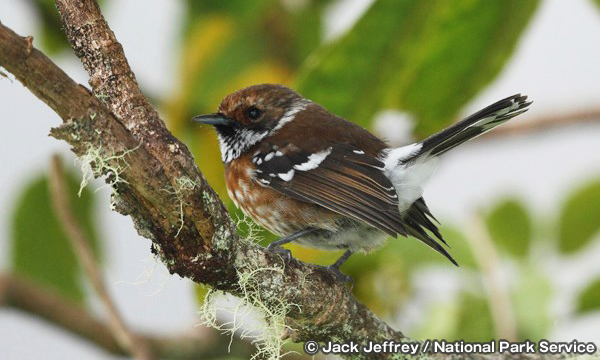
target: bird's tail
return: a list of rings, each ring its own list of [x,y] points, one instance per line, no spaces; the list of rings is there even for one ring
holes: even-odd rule
[[[408,158],[403,159],[405,163],[424,156],[427,157],[438,156],[459,145],[488,131],[514,117],[527,111],[531,101],[526,101],[528,97],[517,94],[499,101],[479,111],[451,126],[425,139],[420,144],[420,148]]]
[[[428,231],[440,241],[446,244],[440,232],[434,223],[435,219],[427,207],[422,197],[424,183],[435,169],[437,161],[437,156],[471,139],[484,133],[518,115],[526,111],[531,102],[527,102],[527,97],[518,94],[496,102],[446,129],[427,138],[421,142],[387,151],[382,159],[385,165],[384,171],[394,186],[398,195],[398,207],[407,226],[408,233],[418,239],[445,256],[457,266],[456,262],[450,255],[427,231]]]
[[[388,150],[382,159],[385,165],[385,173],[394,185],[399,196],[398,203],[401,211],[407,210],[413,202],[421,196],[424,183],[435,170],[437,162],[437,156],[471,139],[484,133],[518,115],[526,111],[531,102],[526,101],[528,97],[517,94],[497,102],[479,111],[444,130],[433,135],[420,142],[399,148]]]

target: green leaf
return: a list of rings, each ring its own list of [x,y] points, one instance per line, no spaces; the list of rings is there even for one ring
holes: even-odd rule
[[[430,338],[444,339],[448,341],[464,340],[472,342],[476,341],[481,342],[487,342],[494,338],[494,329],[489,306],[485,299],[467,292],[462,292],[458,298],[452,301],[441,301],[434,303],[428,311],[426,319],[416,331],[416,338]]]
[[[265,4],[274,2],[274,0],[260,0],[256,1],[238,0],[230,0],[226,1],[218,0],[206,0],[202,1],[190,0],[186,0],[187,10],[185,13],[190,18],[198,18],[205,15],[212,16],[216,14],[227,14],[235,17],[241,21],[248,20],[248,18],[253,18],[260,14],[265,9]]]
[[[266,33],[261,21],[275,4],[275,0],[246,1],[242,0],[224,1],[219,0],[201,1],[187,0],[186,16],[183,20],[184,41],[181,70],[182,74],[180,87],[183,91],[183,104],[185,108],[181,113],[182,119],[174,119],[190,125],[189,116],[210,111],[215,111],[221,98],[230,92],[237,90],[239,79],[245,77],[249,71],[265,61],[269,56],[269,41],[271,34]]]
[[[353,294],[370,309],[379,316],[388,316],[394,313],[407,300],[410,293],[411,285],[410,272],[400,259],[394,245],[397,241],[406,239],[394,239],[390,238],[385,247],[370,254],[354,254],[344,265],[341,270],[345,274],[350,276],[354,279]],[[334,259],[326,264],[331,264],[336,260]],[[342,256],[340,252],[336,257]]]
[[[518,199],[506,199],[495,206],[486,219],[487,226],[493,241],[503,250],[514,256],[524,258],[528,253],[532,239],[532,222],[531,217],[524,205]]]
[[[460,309],[457,318],[457,324],[454,335],[447,340],[462,340],[474,342],[487,342],[494,338],[494,329],[488,302],[484,299],[466,292],[463,292],[459,300]]]
[[[461,268],[479,269],[479,266],[471,249],[471,247],[464,234],[457,228],[449,226],[442,226],[440,230],[445,240],[446,240],[450,247],[448,251],[459,264]]]
[[[454,119],[461,107],[498,74],[513,51],[519,37],[538,5],[539,0],[463,0],[451,1],[429,0],[377,0],[345,36],[321,49],[307,64],[297,79],[297,88],[305,96],[324,105],[334,113],[367,127],[374,113],[382,108],[398,108],[415,115],[418,121],[416,133],[423,136],[440,129]]]
[[[197,22],[202,19],[218,17],[230,17],[234,19],[237,27],[243,31],[237,31],[237,35],[247,40],[253,39],[251,44],[255,45],[254,51],[265,51],[266,55],[281,59],[284,62],[296,67],[313,51],[320,42],[322,33],[322,15],[324,8],[334,0],[310,0],[284,7],[283,1],[271,0],[258,0],[254,1],[240,0],[231,0],[227,1],[217,0],[202,1],[188,0],[187,4],[188,8],[185,29],[186,34],[190,33]]]
[[[579,189],[572,194],[563,206],[559,222],[559,249],[564,253],[572,253],[585,247],[589,241],[593,239],[600,229],[600,181],[596,181]]]
[[[449,339],[455,332],[458,323],[459,307],[458,301],[446,302],[439,301],[431,305],[427,310],[427,314],[424,320],[419,323],[417,328],[411,332],[411,337],[417,339]]]
[[[577,300],[576,311],[579,314],[600,310],[600,278],[597,278],[586,287],[580,294]]]
[[[548,331],[552,326],[552,321],[550,317],[550,304],[552,300],[553,291],[549,279],[532,266],[527,266],[519,273],[518,282],[512,297],[516,320],[517,322],[519,339],[528,339],[534,341],[540,340],[548,335]]]
[[[315,51],[321,42],[323,33],[322,29],[323,17],[323,12],[327,5],[333,2],[333,0],[312,0],[306,2],[301,6],[293,10],[286,10],[285,7],[279,6],[276,11],[271,11],[269,16],[265,17],[263,26],[268,33],[272,34],[271,39],[268,43],[272,53],[279,54],[279,56],[295,70],[304,62],[309,55]]]
[[[311,0],[294,11],[289,10],[276,0],[242,1],[238,0],[228,1],[215,0],[205,1],[196,1],[188,0],[186,15],[183,23],[185,39],[183,50],[182,83],[179,88],[183,90],[180,106],[186,107],[178,111],[176,121],[184,121],[188,126],[190,116],[209,111],[214,112],[220,101],[225,95],[248,85],[266,82],[285,83],[289,81],[292,73],[319,44],[321,32],[321,18],[322,10],[329,0]]]
[[[355,281],[353,292],[358,299],[380,316],[392,314],[408,299],[412,289],[411,274],[426,266],[436,265],[442,267],[449,272],[459,272],[465,268],[478,268],[468,243],[461,232],[451,227],[442,227],[440,231],[450,246],[449,251],[453,257],[457,260],[461,267],[457,268],[442,255],[436,252],[416,239],[400,237],[388,239],[384,247],[369,254],[355,254],[342,267],[342,272],[352,277]],[[320,264],[331,264],[337,258],[333,257],[326,262],[316,262]]]
[[[27,185],[17,201],[12,221],[12,270],[17,273],[31,278],[53,288],[65,296],[77,301],[82,301],[84,296],[84,290],[82,286],[80,269],[70,244],[54,212],[49,195],[48,182],[47,177],[43,176],[37,178]],[[98,257],[99,251],[96,228],[94,224],[93,209],[94,197],[90,190],[84,189],[81,198],[77,197],[79,185],[75,177],[69,173],[67,177],[71,204],[73,212],[80,222]]]
[[[57,53],[70,47],[62,28],[59,14],[53,0],[28,0],[39,17],[40,18],[41,28],[40,38],[43,49],[47,52],[52,54]]]

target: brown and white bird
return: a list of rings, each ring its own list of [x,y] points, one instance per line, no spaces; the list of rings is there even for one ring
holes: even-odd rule
[[[434,238],[446,244],[422,196],[423,185],[433,171],[439,156],[458,145],[487,131],[526,111],[529,104],[526,96],[515,95],[496,102],[448,128],[431,136],[420,142],[397,148],[390,148],[385,142],[361,127],[330,113],[320,105],[281,85],[264,84],[247,87],[228,95],[221,103],[217,113],[193,117],[195,121],[214,126],[218,134],[228,192],[235,205],[262,226],[283,238],[269,245],[282,252],[280,245],[293,241],[303,245],[328,250],[347,250],[331,267],[341,279],[347,279],[338,269],[353,252],[368,252],[381,246],[387,236],[413,236],[457,264],[450,254]]]

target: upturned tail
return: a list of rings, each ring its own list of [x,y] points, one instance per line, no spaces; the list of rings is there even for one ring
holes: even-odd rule
[[[437,162],[436,157],[461,144],[486,132],[516,116],[527,111],[531,102],[526,101],[528,97],[517,94],[497,102],[477,112],[444,130],[433,135],[420,142],[403,147],[389,150],[383,159],[385,166],[386,175],[392,182],[398,195],[398,201],[408,233],[426,244],[446,257],[457,266],[458,264],[440,243],[434,239],[431,235],[444,244],[447,245],[435,223],[437,222],[429,210],[422,196],[424,183],[429,177],[433,171]]]
[[[527,101],[527,97],[517,94],[499,101],[477,112],[449,127],[425,139],[419,143],[421,146],[419,150],[403,161],[407,162],[423,156],[430,157],[440,155],[457,146],[486,132],[504,123],[514,117],[527,111],[529,105],[533,102]]]

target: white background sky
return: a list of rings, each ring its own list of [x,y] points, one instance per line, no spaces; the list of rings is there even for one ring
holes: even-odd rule
[[[506,195],[518,195],[543,219],[551,222],[568,193],[578,185],[600,176],[600,124],[559,129],[541,134],[464,145],[445,156],[439,171],[426,189],[425,196],[431,209],[442,221],[465,225],[475,210],[485,209]],[[546,115],[600,107],[600,11],[588,0],[545,0],[505,70],[493,83],[464,109],[465,114],[518,91],[527,94],[535,101],[530,111],[518,119],[524,121]],[[99,200],[106,259],[106,275],[117,304],[135,328],[168,334],[189,329],[199,322],[188,281],[169,276],[164,267],[154,261],[149,252],[149,242],[135,234],[130,219],[108,211],[108,191],[101,190]],[[69,154],[66,144],[47,137],[50,127],[60,124],[59,117],[18,83],[0,79],[0,117],[3,127],[0,137],[0,271],[7,269],[10,214],[23,183],[47,167],[51,152]],[[178,22],[182,9],[178,1],[162,0],[112,0],[104,10],[110,25],[123,45],[131,65],[143,86],[154,94],[167,94],[175,86]],[[113,357],[38,320],[16,312],[0,309],[0,359],[108,359]],[[567,321],[559,320],[571,309],[573,293],[591,278],[600,275],[600,246],[595,246],[592,252],[570,260],[547,259],[541,260],[561,293],[554,307],[559,319],[550,338],[556,340],[587,339],[600,343],[600,315]],[[2,0],[0,21],[22,35],[36,34],[38,22],[23,0]],[[328,38],[337,35],[369,4],[370,0],[352,0],[332,6],[327,17]],[[68,56],[56,62],[77,81],[87,84],[87,78],[79,63]],[[144,17],[131,16],[142,3],[144,7]],[[434,291],[441,284],[434,284],[425,290]]]

